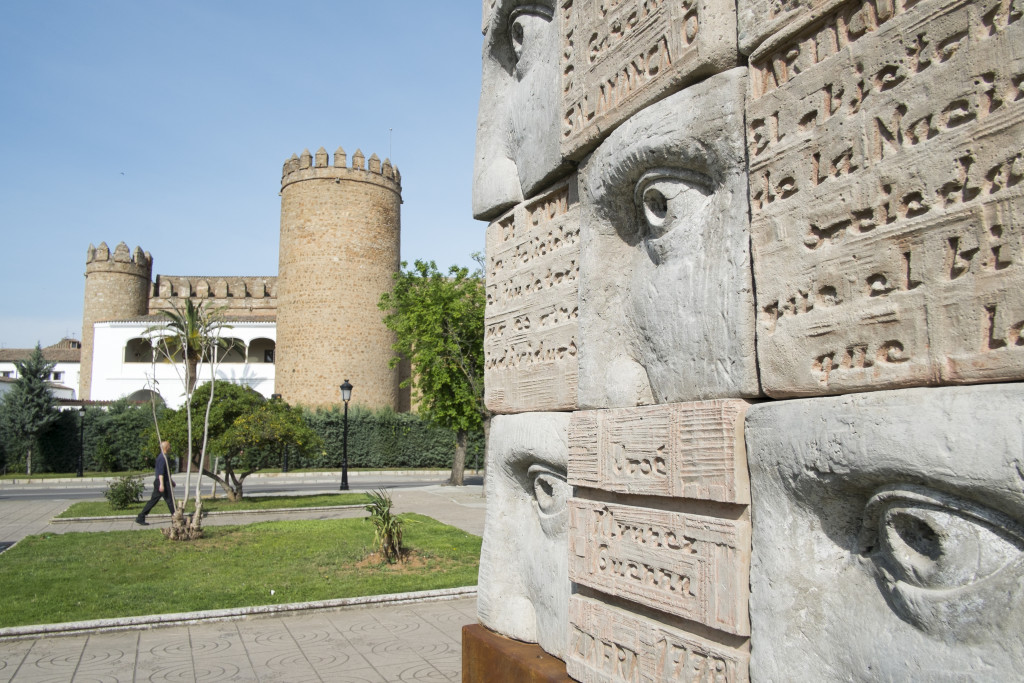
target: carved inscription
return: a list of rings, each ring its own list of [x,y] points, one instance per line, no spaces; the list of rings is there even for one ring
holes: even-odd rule
[[[771,396],[815,395],[928,384],[1021,379],[1024,375],[1024,354],[1015,325],[1024,319],[1022,249],[1024,226],[1024,58],[1017,46],[1024,43],[1023,13],[998,0],[946,2],[938,14],[934,2],[888,4],[842,2],[798,30],[763,47],[751,56],[752,73],[747,111],[753,248],[759,328],[758,347],[764,390]]]
[[[734,634],[749,635],[747,604],[749,565],[749,523],[653,509],[572,499],[570,503],[569,537],[570,579],[583,585]]]
[[[664,681],[705,681],[709,683],[738,683],[748,681],[749,654],[745,651],[731,648],[697,637],[652,619],[581,596],[571,596],[569,609],[570,647],[566,661],[568,674],[582,683],[608,683],[615,682],[656,683]]]
[[[713,400],[639,407],[574,412],[569,429],[569,457],[568,480],[570,484],[624,493],[678,497],[743,504],[749,504],[749,488],[741,423],[748,403],[742,400]]]
[[[500,413],[571,409],[576,405],[579,251],[579,204],[571,183],[563,183],[539,198],[521,205],[489,227],[487,233],[485,351],[485,400],[490,410]]]
[[[563,106],[562,155],[577,159],[596,144],[601,136],[648,104],[696,79],[728,68],[736,63],[735,30],[735,5],[718,0],[563,0],[560,7],[562,32],[562,102]]]

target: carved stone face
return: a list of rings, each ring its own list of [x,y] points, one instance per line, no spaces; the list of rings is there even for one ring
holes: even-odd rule
[[[1024,445],[1024,385],[1008,385],[915,389],[760,404],[747,411],[746,435],[753,501],[753,553],[751,574],[752,678],[767,680],[900,680],[912,675],[923,680],[1012,679],[1024,665]]]
[[[746,70],[734,69],[672,96],[635,115],[609,136],[586,162],[582,192],[584,244],[581,262],[581,337],[580,406],[597,408],[756,395],[758,390],[754,357],[754,309],[749,261],[749,240],[742,110]]]
[[[503,0],[497,3],[489,18],[485,32],[482,87],[479,109],[473,191],[473,215],[479,219],[489,219],[533,193],[563,168],[559,151],[559,119],[558,36],[553,1]]]
[[[477,606],[481,623],[499,633],[518,640],[537,643],[553,656],[564,657],[568,632],[568,603],[570,588],[568,577],[567,502],[572,492],[566,481],[568,452],[567,435],[570,413],[526,413],[493,417],[491,425],[487,473],[487,515],[481,557]]]

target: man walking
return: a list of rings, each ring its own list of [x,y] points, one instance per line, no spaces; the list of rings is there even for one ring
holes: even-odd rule
[[[172,516],[174,512],[172,489],[174,484],[170,477],[168,455],[170,447],[170,442],[165,440],[160,443],[161,452],[156,459],[154,489],[151,498],[134,522],[140,525],[149,525],[144,519],[162,497],[165,501]]]

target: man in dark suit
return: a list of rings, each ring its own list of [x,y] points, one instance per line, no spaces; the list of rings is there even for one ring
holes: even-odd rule
[[[151,498],[135,521],[140,525],[149,525],[144,519],[160,499],[164,499],[172,515],[174,511],[172,488],[175,484],[170,477],[170,468],[167,454],[170,448],[170,442],[165,440],[160,443],[161,452],[156,459],[154,489]]]

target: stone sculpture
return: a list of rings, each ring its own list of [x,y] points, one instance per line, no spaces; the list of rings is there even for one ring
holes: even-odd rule
[[[1010,384],[893,391],[759,404],[747,411],[746,434],[754,511],[750,609],[752,626],[751,676],[760,680],[999,680],[1024,667],[1024,443],[1024,385]]]
[[[607,138],[582,168],[583,239],[580,293],[580,407],[612,407],[758,395],[754,342],[753,293],[751,281],[743,123],[745,69],[733,69],[674,95],[634,115]]]
[[[508,637],[538,644],[549,653],[563,658],[568,637],[567,620],[569,594],[567,537],[568,505],[571,490],[566,481],[569,413],[524,413],[494,417],[491,426],[487,468],[487,490],[488,508],[480,565],[477,609],[482,624]]]

